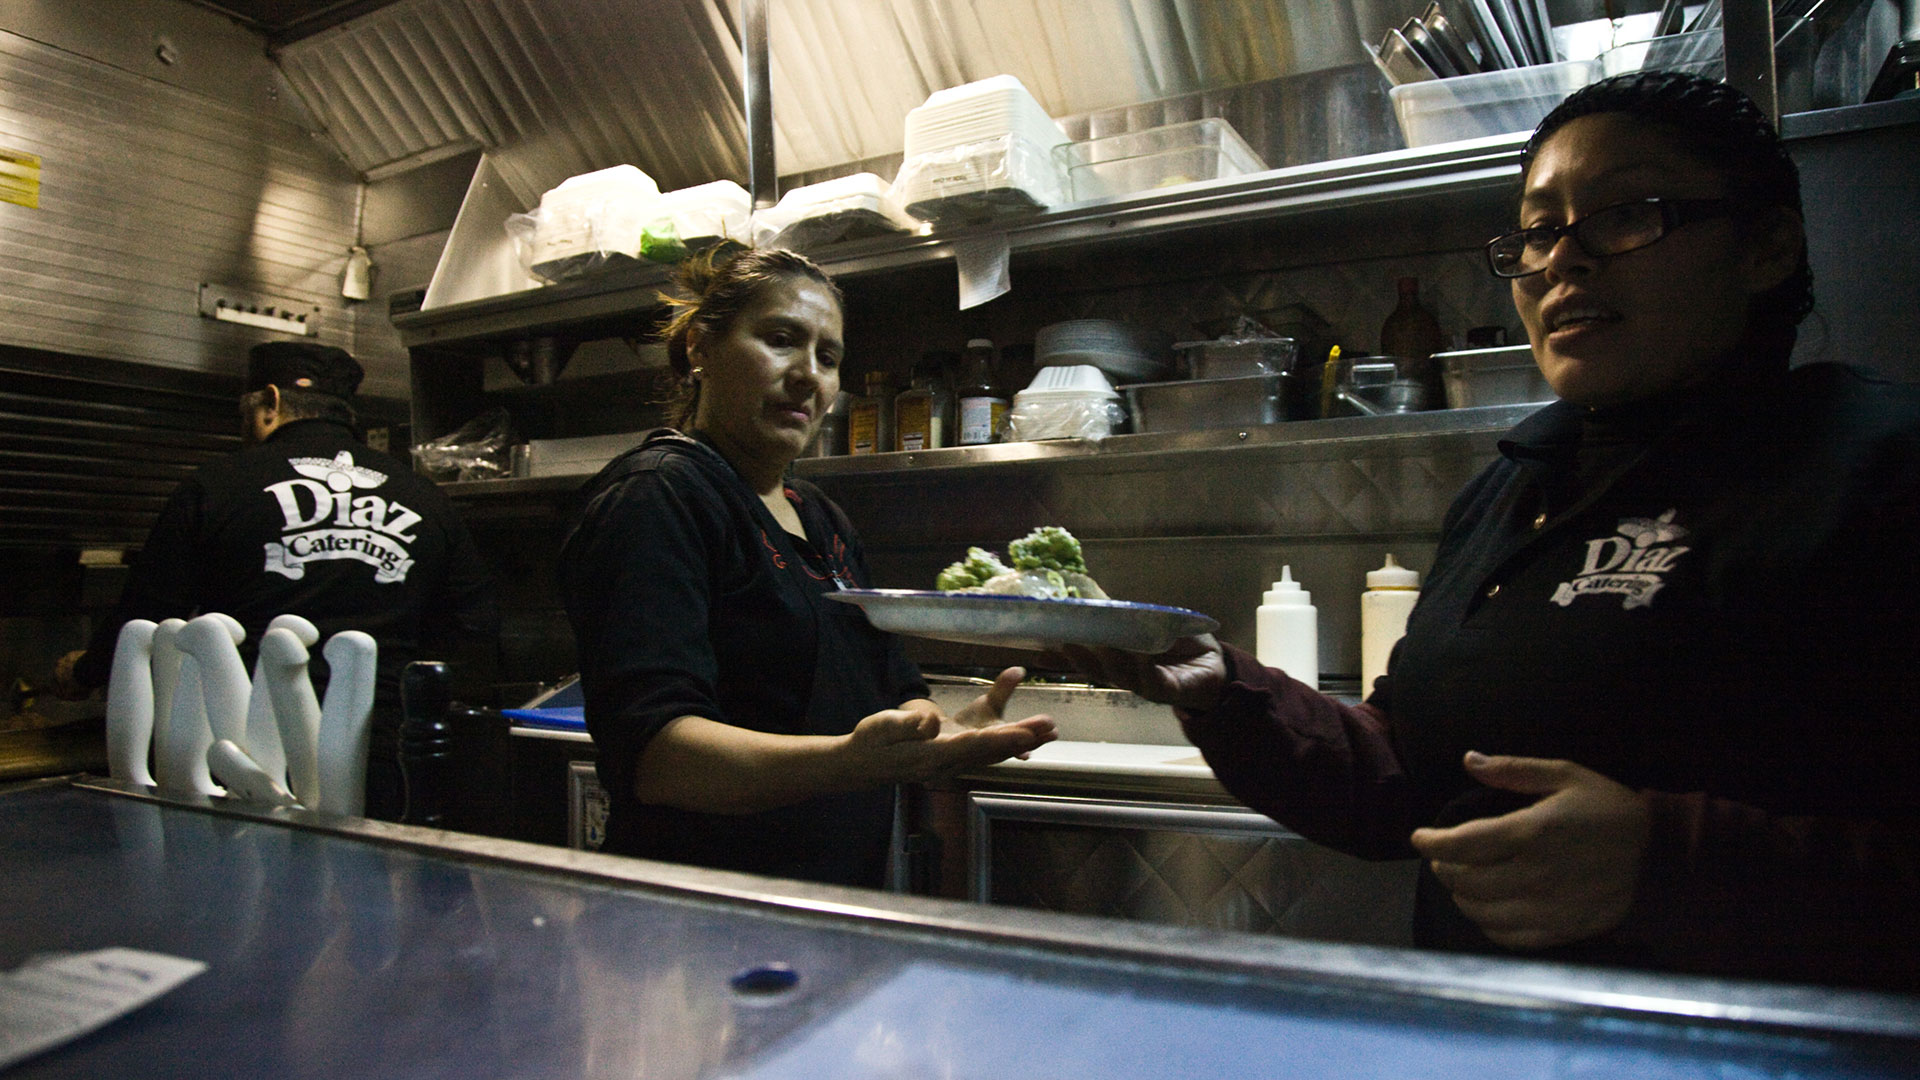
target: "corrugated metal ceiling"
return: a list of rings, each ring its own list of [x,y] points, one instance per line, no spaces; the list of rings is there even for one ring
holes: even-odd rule
[[[746,179],[745,123],[740,104],[739,0],[401,0],[278,50],[283,69],[353,166],[364,173],[474,144],[484,147],[525,202],[570,175],[624,162],[637,164],[668,190],[721,178]],[[778,0],[771,5],[770,37],[778,167],[783,176],[899,152],[904,115],[934,90],[1001,73],[1018,75],[1053,116],[1061,116],[1364,61],[1361,36],[1407,16],[1417,0]]]

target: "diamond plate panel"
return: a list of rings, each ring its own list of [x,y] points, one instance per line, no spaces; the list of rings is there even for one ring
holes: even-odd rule
[[[1412,864],[1371,864],[1336,853],[1296,837],[1238,836],[995,820],[992,825],[991,902],[1176,925],[1387,945],[1407,945],[1411,915]]]

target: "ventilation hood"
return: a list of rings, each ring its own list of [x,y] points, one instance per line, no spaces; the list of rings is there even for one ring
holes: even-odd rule
[[[636,164],[669,190],[722,178],[748,181],[738,0],[400,0],[276,49],[282,69],[355,170],[378,177],[479,146],[524,205],[569,176],[621,163]],[[1363,36],[1416,12],[1420,0],[928,0],[771,0],[768,32],[777,170],[782,176],[843,171],[848,164],[899,154],[904,116],[935,90],[1002,73],[1017,75],[1056,118],[1364,62]]]

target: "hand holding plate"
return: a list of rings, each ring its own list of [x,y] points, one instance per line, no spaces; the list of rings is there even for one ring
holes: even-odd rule
[[[1128,690],[1150,700],[1197,713],[1213,707],[1226,683],[1225,661],[1218,642],[1210,633],[1180,639],[1155,656],[1117,649],[1062,644],[1053,655],[1096,681]]]

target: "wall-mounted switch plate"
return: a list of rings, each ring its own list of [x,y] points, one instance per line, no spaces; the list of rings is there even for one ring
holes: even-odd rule
[[[312,335],[317,333],[320,308],[315,305],[235,287],[200,283],[198,295],[199,314],[203,317],[299,335]]]

